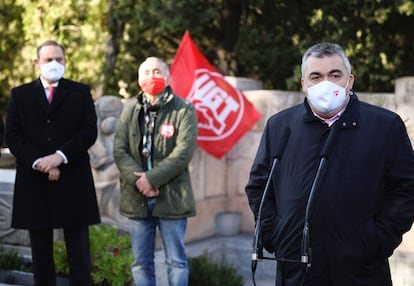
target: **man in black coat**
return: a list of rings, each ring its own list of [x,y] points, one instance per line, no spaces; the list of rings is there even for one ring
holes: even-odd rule
[[[99,213],[87,149],[95,142],[97,135],[96,114],[89,86],[62,78],[65,70],[66,59],[63,46],[53,41],[46,41],[37,48],[37,57],[34,62],[40,73],[40,77],[32,82],[13,88],[11,93],[6,122],[6,141],[10,150],[16,158],[16,173],[12,217],[12,228],[28,229],[31,243],[34,276],[36,285],[41,286],[56,285],[56,277],[53,259],[53,229],[63,227],[70,269],[70,284],[82,286],[92,285],[89,237],[89,225],[100,223]]]
[[[279,112],[269,119],[264,130],[246,189],[250,205],[256,218],[267,178],[274,158],[280,158],[271,179],[269,191],[263,202],[260,222],[261,230],[260,239],[266,249],[273,253],[278,261],[276,285],[300,286],[392,286],[388,258],[401,241],[403,233],[409,230],[414,220],[414,154],[404,123],[396,113],[360,101],[352,89],[354,81],[349,61],[341,47],[331,43],[321,43],[308,49],[302,57],[302,86],[306,96],[304,103]],[[280,144],[283,138],[288,140],[286,145]]]

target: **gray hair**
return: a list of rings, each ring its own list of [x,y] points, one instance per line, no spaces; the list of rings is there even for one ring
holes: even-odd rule
[[[343,49],[340,45],[333,43],[320,43],[310,47],[303,55],[302,58],[301,70],[302,76],[303,78],[305,74],[306,63],[307,59],[311,56],[319,58],[324,58],[322,57],[328,56],[339,55],[343,60],[346,69],[349,75],[350,73],[351,75],[351,66],[349,60],[346,55]]]
[[[167,63],[161,59],[157,57],[151,56],[152,57],[147,57],[140,65],[138,69],[138,77],[140,72],[140,71],[142,67],[144,64],[145,63],[150,60],[155,60],[162,64],[163,69],[164,69],[166,79],[167,78],[169,78],[170,74],[169,67]]]

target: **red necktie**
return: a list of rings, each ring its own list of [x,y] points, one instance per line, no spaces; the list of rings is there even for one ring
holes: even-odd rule
[[[48,87],[49,95],[48,100],[49,104],[52,102],[54,94],[55,88],[54,86],[48,86],[47,89]]]

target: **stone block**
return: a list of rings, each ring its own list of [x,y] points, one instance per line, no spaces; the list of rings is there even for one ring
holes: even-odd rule
[[[226,236],[230,236],[238,234],[240,231],[240,213],[236,212],[221,212],[223,213],[218,213],[215,218],[215,226],[216,234],[219,235]]]

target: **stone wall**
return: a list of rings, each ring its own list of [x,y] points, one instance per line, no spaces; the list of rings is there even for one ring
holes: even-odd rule
[[[190,167],[197,207],[197,216],[190,218],[186,235],[186,242],[193,242],[217,235],[231,235],[239,233],[253,233],[254,227],[253,217],[247,202],[244,189],[247,182],[251,165],[257,150],[262,131],[267,119],[276,112],[302,102],[304,95],[300,92],[292,92],[256,89],[261,87],[260,82],[254,81],[248,79],[228,78],[229,82],[242,88],[245,95],[263,115],[262,119],[238,142],[230,152],[221,159],[217,159],[197,148],[191,162]],[[406,123],[411,140],[414,142],[413,118],[414,114],[414,98],[410,95],[414,94],[414,77],[397,78],[395,93],[357,93],[360,99],[389,109],[398,112]],[[24,235],[10,228],[10,219],[13,182],[14,178],[8,161],[0,171],[0,243],[27,244],[27,240]],[[414,251],[414,236],[413,231],[406,235],[400,247],[405,250]],[[6,153],[1,161],[10,160]],[[250,90],[252,86],[256,90]]]

